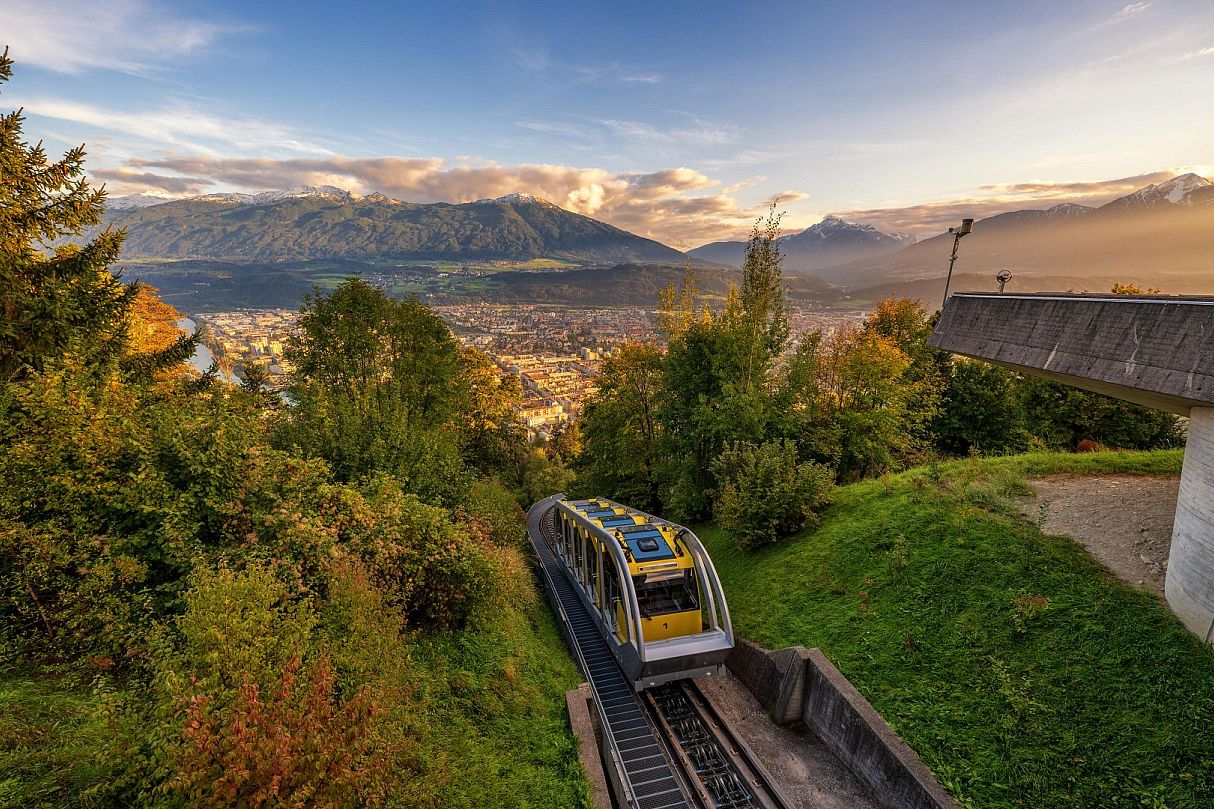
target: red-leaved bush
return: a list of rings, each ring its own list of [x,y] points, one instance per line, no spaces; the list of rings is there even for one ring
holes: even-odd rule
[[[216,707],[207,693],[193,693],[187,706],[183,732],[185,740],[176,753],[177,777],[166,786],[169,792],[183,795],[194,807],[334,807],[376,805],[382,802],[381,779],[388,761],[376,744],[375,723],[380,713],[365,688],[342,702],[335,695],[335,672],[326,655],[321,655],[313,667],[305,667],[298,655],[288,661],[272,694],[263,696],[258,685],[246,679],[232,704],[225,708]]]

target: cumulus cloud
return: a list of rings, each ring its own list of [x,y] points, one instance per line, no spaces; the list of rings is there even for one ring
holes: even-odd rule
[[[176,195],[196,195],[201,193],[210,185],[210,181],[196,177],[163,175],[152,172],[142,171],[128,167],[121,167],[110,169],[96,169],[89,172],[93,177],[107,182],[116,194],[137,193],[153,189]]]
[[[90,68],[107,68],[137,75],[155,73],[170,61],[202,53],[222,35],[243,29],[172,14],[160,5],[142,0],[94,0],[90,3],[70,0],[6,0],[3,12],[5,40],[12,44],[12,56],[21,63],[35,65],[58,72],[72,74]]]
[[[179,193],[197,193],[202,190],[233,189],[260,191],[303,185],[331,184],[359,193],[379,192],[407,201],[460,203],[522,191],[544,198],[571,210],[683,249],[727,235],[742,234],[765,207],[742,205],[733,195],[734,189],[720,189],[717,181],[692,168],[678,167],[650,172],[610,172],[602,169],[549,164],[506,165],[468,160],[449,161],[442,158],[313,156],[278,159],[190,155],[148,159],[130,159],[124,167],[94,171],[94,175],[112,182],[117,193],[139,191],[139,175],[147,175],[146,185]],[[786,192],[781,198],[803,198],[798,192]],[[182,192],[166,187],[175,183],[183,186]]]

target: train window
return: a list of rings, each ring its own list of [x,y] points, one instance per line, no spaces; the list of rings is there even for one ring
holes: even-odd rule
[[[615,628],[615,615],[614,602],[619,596],[619,589],[614,566],[609,556],[605,554],[603,560],[603,601],[601,605],[601,611],[609,627]]]
[[[639,608],[643,616],[652,616],[699,609],[697,581],[692,570],[656,574],[640,575],[633,578]]]

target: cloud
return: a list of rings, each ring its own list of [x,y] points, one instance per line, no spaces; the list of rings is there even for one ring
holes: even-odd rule
[[[1195,59],[1202,58],[1214,55],[1214,47],[1206,47],[1178,56],[1175,61],[1187,61]]]
[[[137,75],[147,75],[162,70],[168,64],[204,53],[223,34],[247,29],[177,16],[165,10],[163,6],[141,0],[95,0],[91,2],[73,2],[69,0],[6,0],[3,11],[5,40],[11,45],[11,56],[21,64],[30,64],[61,73],[74,74],[90,68],[105,68]]]
[[[112,193],[120,194],[133,193],[154,189],[176,195],[196,195],[203,192],[210,184],[208,180],[196,177],[180,176],[170,176],[123,167],[109,169],[96,169],[89,172],[92,177],[106,181]]]
[[[522,128],[537,132],[552,134],[582,139],[591,140],[595,139],[595,135],[584,127],[568,122],[551,121],[519,120],[515,124]]]
[[[1139,15],[1151,6],[1151,2],[1133,2],[1125,5],[1109,19],[1108,23],[1113,24],[1123,22]]]
[[[507,46],[511,62],[521,71],[557,84],[572,86],[597,83],[616,84],[639,84],[651,85],[665,82],[665,76],[657,71],[612,62],[600,64],[577,64],[554,59],[546,46],[516,33],[510,33],[505,35],[513,44]]]
[[[762,203],[762,207],[769,207],[773,205],[781,209],[797,202],[809,199],[810,195],[793,190],[787,190],[771,195]]]
[[[665,144],[724,145],[736,142],[740,133],[736,126],[710,123],[694,118],[690,126],[679,126],[668,128],[660,128],[643,122],[613,119],[594,119],[596,123],[611,132],[626,139]]]
[[[594,118],[579,122],[523,119],[515,122],[517,126],[532,131],[596,143],[605,143],[612,139],[628,141],[655,146],[718,146],[732,144],[740,138],[740,128],[732,124],[707,122],[691,115],[688,123],[664,127],[640,121],[602,118]]]
[[[28,113],[72,122],[132,136],[144,140],[209,154],[234,148],[243,151],[274,150],[297,153],[328,153],[324,148],[308,142],[289,126],[245,117],[226,118],[202,111],[193,105],[176,102],[153,109],[137,111],[125,111],[57,98],[30,98],[21,103]]]
[[[979,191],[991,192],[1007,197],[1023,197],[1029,199],[1078,198],[1100,200],[1100,204],[1149,184],[1162,182],[1174,176],[1173,171],[1159,171],[1115,179],[1098,181],[1034,181],[1004,184],[979,185]]]
[[[188,191],[231,189],[259,191],[302,185],[330,184],[361,193],[379,192],[408,201],[461,203],[521,191],[545,198],[571,211],[587,215],[677,247],[691,247],[723,236],[744,233],[765,207],[743,205],[733,195],[733,190],[721,190],[717,181],[690,167],[678,167],[649,172],[610,172],[603,169],[547,164],[506,165],[469,159],[447,160],[441,158],[314,156],[278,159],[190,155],[148,159],[132,159],[124,166],[94,172],[95,176],[123,182],[122,191],[138,191],[136,176],[147,173],[149,186],[164,189],[167,182],[206,183],[206,190],[192,185]],[[797,192],[788,192],[781,197],[804,197]]]

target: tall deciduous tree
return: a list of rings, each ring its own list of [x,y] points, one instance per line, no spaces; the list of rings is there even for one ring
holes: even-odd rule
[[[407,489],[425,500],[448,502],[459,493],[466,476],[461,458],[457,422],[469,398],[457,343],[444,322],[416,299],[396,300],[362,280],[352,277],[327,295],[318,291],[307,296],[286,355],[297,367],[290,395],[296,406],[284,437],[310,454],[327,459],[340,479],[354,480],[384,469],[403,481]]]
[[[741,288],[732,288],[721,313],[696,317],[694,294],[666,292],[663,308],[673,311],[664,321],[676,330],[667,333],[669,352],[663,364],[663,395],[657,416],[665,429],[662,478],[665,500],[677,514],[688,519],[707,519],[711,510],[711,495],[717,484],[711,463],[732,441],[762,442],[771,428],[774,412],[769,382],[772,370],[787,344],[789,329],[783,294],[782,260],[776,240],[780,219],[774,212],[755,224],[747,248]]]
[[[580,457],[578,470],[583,488],[608,495],[654,513],[661,513],[664,504],[659,482],[661,429],[658,417],[659,400],[662,396],[662,353],[652,345],[635,343],[624,346],[606,360],[598,380],[598,391],[588,400],[582,420],[583,451]]]

